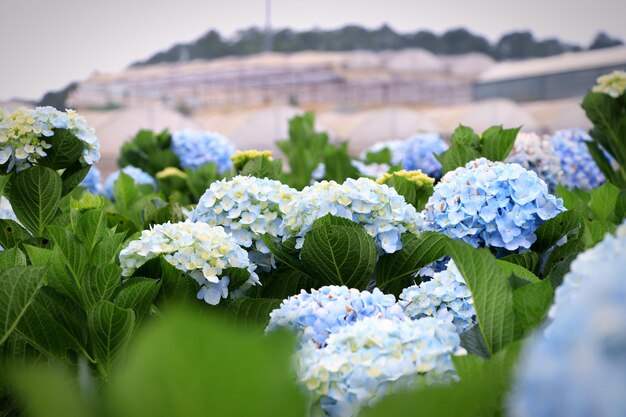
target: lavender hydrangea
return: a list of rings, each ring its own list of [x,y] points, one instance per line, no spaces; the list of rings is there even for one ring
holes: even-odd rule
[[[130,242],[120,253],[119,257],[123,276],[131,276],[134,271],[150,259],[160,256],[177,269],[187,273],[201,285],[197,297],[212,305],[218,304],[221,298],[227,298],[230,278],[222,275],[227,268],[246,268],[250,274],[248,281],[238,290],[242,291],[253,285],[259,284],[259,279],[255,272],[256,266],[249,261],[247,252],[238,245],[234,238],[221,227],[213,227],[203,223],[180,222],[156,225],[149,230],[144,230],[139,238]]]
[[[340,328],[354,323],[367,317],[387,318],[398,320],[404,320],[408,318],[396,302],[395,296],[391,294],[383,294],[377,287],[371,292],[333,285],[307,291],[301,290],[300,294],[288,298],[281,303],[280,307],[270,313],[270,321],[266,331],[272,331],[282,327],[288,328],[297,332],[302,344],[312,342],[319,347],[325,347],[328,336]]]
[[[559,158],[562,172],[561,182],[564,186],[571,189],[577,187],[586,190],[591,190],[599,186],[605,182],[605,178],[589,152],[585,142],[590,142],[592,139],[586,132],[580,129],[565,129],[555,132],[551,139],[554,147],[554,151]]]
[[[292,236],[297,236],[296,248],[301,248],[306,234],[312,227],[314,221],[328,214],[349,219],[363,226],[367,233],[374,238],[375,243],[381,252],[392,253],[402,248],[401,234],[407,231],[414,232],[421,230],[422,218],[412,205],[408,204],[402,196],[397,193],[395,189],[366,178],[348,179],[341,185],[333,181],[321,181],[305,188],[301,191],[300,196],[288,205],[283,224],[286,233],[284,240]]]
[[[183,168],[188,168],[195,169],[206,163],[215,163],[219,173],[223,173],[234,167],[230,158],[235,152],[235,146],[231,143],[223,136],[217,133],[188,130],[183,130],[172,133],[172,150],[178,157]]]
[[[452,360],[452,355],[464,353],[460,346],[460,339],[452,325],[432,318],[404,321],[367,317],[362,320],[340,328],[328,337],[326,348],[320,349],[313,343],[306,344],[296,355],[299,380],[311,391],[315,416],[323,414],[333,417],[355,416],[362,407],[372,405],[384,396],[395,391],[427,385],[447,383],[458,379]]]
[[[231,179],[213,182],[200,199],[195,209],[191,211],[189,217],[191,221],[207,223],[212,226],[223,226],[241,246],[252,249],[255,262],[266,266],[274,263],[269,249],[261,239],[261,235],[267,234],[279,242],[283,235],[281,226],[286,209],[287,204],[293,201],[299,194],[296,190],[278,181],[245,176],[237,176]]]
[[[528,170],[535,172],[541,179],[545,181],[550,192],[554,193],[562,175],[561,162],[559,157],[555,152],[553,142],[548,139],[533,133],[518,133],[512,151],[507,158],[506,162],[511,163],[516,163]]]
[[[570,273],[566,275],[564,283],[557,293],[555,308],[550,313],[551,321],[547,330],[540,330],[530,339],[522,353],[515,383],[508,403],[511,417],[620,417],[626,415],[626,329],[623,318],[626,314],[626,283],[624,279],[626,240],[626,225],[621,225],[615,237],[607,235],[602,243],[578,256],[572,264]]]
[[[494,250],[503,249],[514,251],[528,249],[536,239],[535,230],[545,221],[564,211],[562,199],[558,199],[549,193],[545,182],[538,177],[536,173],[524,169],[521,165],[489,161],[483,157],[446,174],[434,188],[434,192],[424,208],[424,227],[430,230],[441,232],[453,238],[462,240],[476,247],[488,247]]]
[[[453,323],[459,334],[476,324],[476,313],[471,292],[467,286],[462,275],[452,260],[447,263],[447,269],[440,272],[435,272],[431,280],[405,288],[399,297],[399,303],[407,315],[413,319],[425,317],[435,317],[444,321]]]
[[[404,156],[402,160],[402,165],[404,169],[411,171],[420,170],[429,176],[435,178],[441,177],[441,165],[435,156],[444,152],[448,149],[448,146],[442,138],[436,133],[425,132],[418,134],[407,140]]]
[[[93,128],[87,124],[86,120],[73,110],[59,111],[50,106],[31,109],[21,108],[10,114],[6,113],[0,115],[0,164],[9,163],[7,171],[21,171],[37,163],[39,159],[45,156],[52,145],[48,139],[54,135],[54,129],[66,129],[83,143],[83,149],[80,162],[90,165],[100,160],[99,143]]]
[[[136,184],[151,185],[156,191],[157,187],[156,180],[149,174],[139,168],[129,165],[109,175],[104,185],[102,194],[110,200],[114,200],[114,186],[121,172],[131,177]]]
[[[101,181],[101,173],[99,169],[94,166],[92,166],[85,177],[80,184],[80,186],[85,187],[90,193],[95,194],[100,194],[102,188]]]

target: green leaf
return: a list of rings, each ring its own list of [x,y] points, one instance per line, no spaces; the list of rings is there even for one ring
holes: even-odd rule
[[[84,273],[82,292],[84,305],[87,307],[95,306],[99,301],[110,300],[115,290],[121,282],[121,268],[115,264],[105,264],[95,267],[91,267]]]
[[[293,269],[305,275],[310,276],[309,272],[306,268],[301,262],[298,258],[297,254],[293,253],[289,249],[285,247],[284,243],[274,241],[274,238],[268,235],[260,235],[263,241],[269,249],[276,259]]]
[[[535,275],[539,275],[540,263],[540,255],[536,252],[526,252],[524,253],[507,255],[500,260],[518,265],[534,274]]]
[[[491,353],[480,330],[479,326],[475,325],[461,334],[460,336],[461,340],[461,346],[468,351],[468,353],[479,356],[483,358],[489,358],[491,355]]]
[[[583,220],[579,213],[575,211],[566,211],[559,214],[553,218],[546,221],[539,226],[535,233],[536,233],[537,239],[531,248],[533,251],[540,252],[544,252],[555,245],[559,240],[570,233],[577,231],[582,227]]]
[[[61,176],[62,184],[62,196],[66,195],[75,189],[83,180],[87,175],[91,167],[90,165],[82,166],[80,162],[76,162],[73,166],[66,169]]]
[[[115,297],[114,303],[118,306],[127,309],[132,309],[135,313],[138,319],[141,319],[149,310],[159,291],[160,285],[160,281],[148,278],[133,277],[126,281],[119,292]]]
[[[572,255],[576,255],[588,248],[583,239],[577,237],[567,240],[569,241],[564,244],[555,248],[550,254],[544,266],[544,275],[549,275],[551,270],[556,264],[565,260]]]
[[[31,236],[26,229],[25,229],[15,221],[8,219],[0,219],[0,246],[6,249],[12,248],[16,246],[20,243],[26,240],[31,238]]]
[[[319,218],[314,221],[311,227],[313,229],[320,227],[333,226],[344,226],[358,228],[363,228],[359,224],[349,219],[343,217],[335,216],[327,214]]]
[[[591,212],[588,206],[588,202],[582,196],[587,193],[582,190],[569,190],[561,184],[557,184],[556,196],[563,199],[563,204],[569,211],[573,211],[577,213],[582,216],[589,217],[591,216]]]
[[[54,136],[46,138],[46,142],[52,145],[50,149],[46,150],[46,156],[37,161],[41,166],[48,167],[54,170],[64,169],[69,167],[79,160],[86,145],[71,132],[67,129],[53,129]]]
[[[326,145],[324,162],[325,166],[325,178],[328,180],[333,180],[339,183],[343,183],[348,178],[358,178],[360,175],[358,169],[352,165],[351,159],[348,150],[348,146],[347,142],[344,142],[338,146],[330,145]]]
[[[481,145],[481,140],[479,136],[470,128],[466,126],[459,125],[453,133],[451,137],[451,141],[453,144],[460,145],[469,146],[474,148],[479,149]]]
[[[503,129],[500,125],[495,128],[492,128],[484,132],[482,138],[482,145],[481,152],[484,157],[492,161],[504,161],[512,149],[516,138],[520,128],[508,129]]]
[[[101,195],[95,195],[85,190],[81,195],[79,199],[71,199],[70,203],[70,207],[75,210],[79,212],[87,211],[87,210],[103,208],[107,200]]]
[[[305,269],[312,271],[313,275],[319,277],[318,281],[320,285],[332,284],[337,285],[345,285],[350,288],[365,289],[376,267],[377,250],[373,240],[363,229],[349,226],[334,226],[326,225],[314,228],[306,234],[302,250],[302,264]]]
[[[392,165],[392,152],[387,146],[379,151],[375,152],[370,151],[366,153],[365,163],[368,164],[378,163],[379,164],[385,164]]]
[[[0,322],[2,327],[0,329],[0,347],[6,341],[8,337],[13,331],[34,299],[45,278],[46,269],[42,267],[28,266],[17,266],[15,267],[7,268],[0,271]]]
[[[513,292],[513,302],[517,323],[521,326],[521,330],[526,333],[543,322],[552,303],[553,297],[553,289],[549,280],[537,282],[517,289]]]
[[[626,187],[626,184],[623,177],[617,174],[612,167],[610,162],[605,154],[599,147],[597,143],[593,142],[585,142],[590,154],[596,163],[596,164],[607,180],[614,184],[620,188]]]
[[[180,303],[189,300],[196,302],[196,295],[199,289],[199,284],[193,279],[186,274],[178,270],[161,258],[152,261],[152,265],[158,265],[158,272],[146,276],[153,278],[161,278],[161,283],[160,290],[157,301],[156,301],[160,307],[168,307],[173,304]],[[145,273],[141,270],[138,270],[137,273]],[[148,263],[143,266],[149,267]]]
[[[0,252],[0,271],[4,269],[10,268],[16,266],[26,266],[27,264],[25,255],[17,248],[13,248],[1,251]]]
[[[131,336],[135,326],[135,313],[130,309],[121,308],[109,301],[101,301],[88,311],[88,324],[89,334],[93,343],[94,352],[96,359],[106,367],[110,366],[116,358],[126,346]]]
[[[410,233],[406,233],[402,235],[402,249],[393,253],[381,255],[376,266],[376,282],[379,287],[384,288],[396,281],[405,277],[413,275],[420,269],[441,258],[447,254],[447,238],[442,233],[428,232],[424,232],[418,235]]]
[[[61,195],[62,182],[57,174],[49,168],[36,166],[15,174],[10,178],[10,201],[16,215],[20,222],[36,236],[42,236],[45,228],[52,220],[57,212]]]
[[[128,352],[127,361],[111,379],[109,390],[111,402],[111,415],[118,417],[142,416],[161,417],[183,416],[196,417],[211,415],[223,417],[248,416],[265,417],[306,415],[306,400],[301,390],[295,383],[295,376],[290,368],[294,344],[290,334],[271,334],[263,337],[245,332],[228,321],[224,322],[214,317],[199,314],[195,311],[174,311],[139,336]]]
[[[398,175],[393,175],[385,184],[394,188],[399,194],[403,196],[406,202],[414,206],[418,212],[419,211],[423,210],[425,205],[433,192],[433,186],[419,186],[413,182],[405,178]]]
[[[259,288],[259,292],[263,298],[270,298],[282,300],[292,295],[298,294],[302,290],[309,291],[315,287],[315,280],[309,276],[286,266],[281,266],[277,269],[273,269],[269,274],[260,274],[260,279],[262,284]]]
[[[81,279],[87,265],[88,257],[87,252],[84,245],[68,230],[59,226],[49,226],[46,231],[55,243],[54,249],[56,254],[60,256],[74,279],[75,284],[80,288]]]
[[[259,178],[266,178],[279,180],[282,172],[282,160],[270,160],[265,157],[258,157],[247,161],[240,171],[240,174],[245,176],[250,175]]]
[[[245,296],[235,298],[223,301],[219,304],[219,308],[229,317],[245,328],[261,334],[267,325],[270,318],[269,314],[275,309],[279,308],[282,301],[280,299],[252,298]]]
[[[76,234],[81,241],[86,246],[88,253],[92,252],[96,244],[106,235],[107,228],[107,219],[103,210],[88,210],[78,218],[76,229]]]
[[[101,265],[116,262],[122,245],[124,241],[125,235],[124,233],[117,233],[100,240],[95,246],[91,255],[91,263],[95,265]]]
[[[540,282],[540,279],[532,272],[520,265],[509,262],[503,259],[497,261],[500,267],[508,277],[513,274],[519,278],[532,283]]]
[[[591,192],[590,208],[595,220],[604,220],[613,221],[615,218],[616,205],[620,193],[620,189],[608,182],[607,182],[602,185]]]
[[[469,162],[478,158],[481,156],[479,151],[473,147],[456,144],[453,144],[449,149],[439,155],[435,155],[435,158],[442,164],[442,175],[459,167],[465,166]]]

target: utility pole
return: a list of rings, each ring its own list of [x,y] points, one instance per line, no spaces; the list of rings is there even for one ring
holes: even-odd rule
[[[265,0],[265,28],[264,51],[267,52],[271,52],[273,48],[273,44],[271,22],[271,0]]]

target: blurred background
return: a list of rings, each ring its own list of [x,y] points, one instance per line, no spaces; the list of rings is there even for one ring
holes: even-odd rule
[[[539,133],[572,127],[588,129],[590,125],[578,103],[598,76],[617,69],[626,69],[625,0],[566,1],[446,1],[432,2],[395,0],[367,1],[232,0],[228,2],[185,0],[160,4],[145,0],[124,1],[60,0],[53,2],[26,0],[0,3],[0,31],[3,68],[0,79],[0,106],[11,110],[23,106],[45,105],[77,109],[95,129],[102,145],[102,169],[112,168],[121,145],[140,129],[198,129],[218,132],[228,137],[239,149],[274,149],[274,141],[287,137],[287,119],[306,111],[315,111],[318,128],[328,131],[333,141],[350,140],[351,151],[357,152],[380,140],[404,139],[422,130],[449,135],[460,122],[480,131],[495,123]]]

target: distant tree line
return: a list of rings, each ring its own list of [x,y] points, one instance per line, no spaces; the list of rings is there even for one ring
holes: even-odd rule
[[[530,58],[552,56],[566,52],[609,47],[623,44],[623,42],[600,31],[588,49],[579,45],[563,42],[554,38],[542,40],[535,39],[531,32],[525,31],[506,34],[495,44],[490,43],[486,38],[472,33],[465,29],[452,29],[440,35],[424,30],[406,34],[398,33],[386,25],[373,30],[354,25],[350,25],[336,30],[320,30],[296,31],[289,29],[278,30],[272,33],[274,52],[294,52],[306,50],[331,51],[368,50],[374,51],[410,48],[422,48],[439,55],[453,55],[479,51],[497,60]],[[217,31],[211,30],[194,42],[177,44],[142,61],[136,62],[132,66],[142,66],[167,62],[176,62],[200,59],[210,59],[233,55],[237,56],[255,54],[263,51],[265,35],[264,30],[254,27],[239,32],[232,38],[224,38]]]

